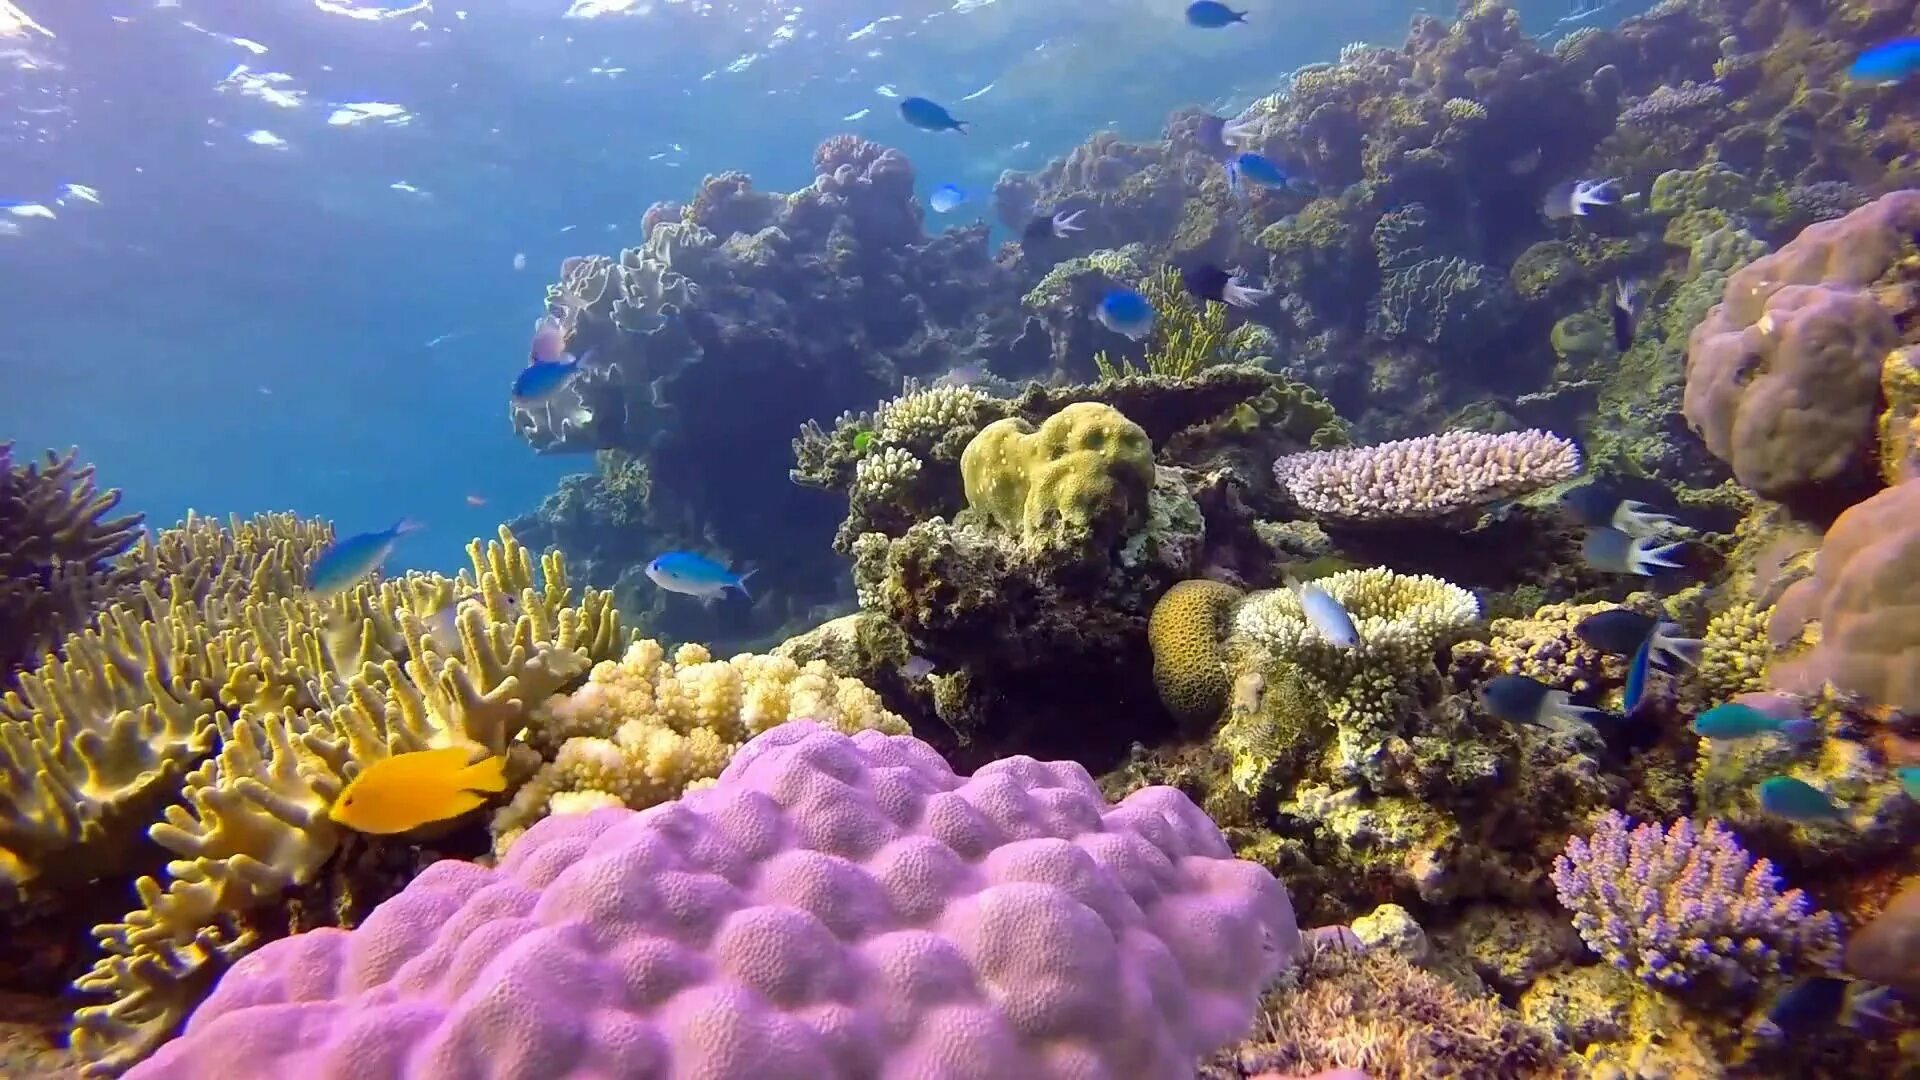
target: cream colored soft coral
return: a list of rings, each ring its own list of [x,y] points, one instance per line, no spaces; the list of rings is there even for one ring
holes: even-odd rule
[[[886,709],[877,694],[858,680],[834,676],[822,661],[801,665],[785,657],[747,653],[715,662],[703,646],[682,645],[669,661],[657,641],[634,642],[620,661],[597,664],[585,685],[570,694],[556,695],[538,713],[528,739],[553,756],[494,818],[495,850],[502,854],[529,825],[550,814],[579,812],[611,804],[642,808],[665,802],[718,776],[740,744],[765,730],[794,719],[812,719],[846,733],[871,728],[905,734],[906,722]]]

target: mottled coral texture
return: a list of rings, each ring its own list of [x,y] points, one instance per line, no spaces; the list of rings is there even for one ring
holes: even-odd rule
[[[1273,468],[1277,479],[1301,508],[1320,517],[1353,521],[1387,521],[1441,517],[1546,487],[1576,475],[1582,466],[1579,450],[1570,440],[1538,430],[1495,434],[1461,431],[1387,442],[1375,446],[1294,454],[1277,460]]]
[[[178,1039],[128,1075],[134,1080],[261,1076],[384,1078],[749,1077],[755,1080],[980,1077],[1191,1077],[1196,1058],[1246,1033],[1261,988],[1301,947],[1286,890],[1259,865],[1233,859],[1219,829],[1178,790],[1148,787],[1109,807],[1080,765],[1011,757],[962,780],[924,742],[867,731],[850,738],[797,721],[747,743],[713,787],[641,813],[617,808],[550,818],[531,829],[496,871],[459,861],[437,862],[354,931],[318,930],[273,943],[232,968]]]
[[[1768,635],[1776,642],[1790,643],[1803,636],[1810,624],[1817,624],[1816,642],[1804,652],[1772,664],[1767,673],[1773,687],[1799,693],[1816,693],[1824,683],[1876,705],[1920,713],[1920,480],[1909,480],[1851,507],[1836,520],[1821,544],[1813,575],[1790,585],[1773,611]]]
[[[1653,984],[1678,988],[1706,976],[1737,987],[1801,961],[1828,966],[1838,957],[1839,922],[1831,913],[1817,912],[1800,889],[1782,890],[1769,860],[1754,860],[1727,828],[1711,820],[1702,829],[1684,816],[1664,830],[1654,823],[1634,826],[1630,818],[1610,810],[1588,838],[1573,837],[1551,873],[1561,904],[1574,913],[1574,925],[1590,948],[1617,967]]]
[[[1881,364],[1900,337],[1893,316],[1869,290],[1910,248],[1910,238],[1920,226],[1920,189],[1890,193],[1840,219],[1810,226],[1780,250],[1748,264],[1729,278],[1722,300],[1690,334],[1682,411],[1713,454],[1729,464],[1742,484],[1769,498],[1787,499],[1814,486],[1866,472],[1874,439]]]

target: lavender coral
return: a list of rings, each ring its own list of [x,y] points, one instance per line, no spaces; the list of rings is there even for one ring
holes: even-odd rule
[[[1491,502],[1543,488],[1575,476],[1582,466],[1579,450],[1572,441],[1537,429],[1496,435],[1461,431],[1395,441],[1368,447],[1298,453],[1275,461],[1275,476],[1297,505],[1318,517],[1354,522],[1376,522],[1443,517]]]
[[[1754,860],[1727,828],[1711,820],[1700,830],[1685,816],[1664,830],[1651,823],[1634,826],[1627,816],[1610,810],[1588,838],[1573,837],[1551,871],[1560,902],[1575,914],[1573,923],[1587,945],[1616,966],[1652,984],[1679,988],[1707,975],[1737,988],[1796,960],[1829,966],[1837,955],[1839,922],[1831,913],[1815,911],[1801,889],[1782,890],[1769,860]]]
[[[129,1074],[131,1080],[289,1075],[399,1078],[613,1076],[896,1077],[1192,1077],[1196,1058],[1245,1033],[1263,984],[1300,951],[1300,935],[1284,888],[1261,866],[1233,859],[1219,829],[1178,790],[1148,787],[1109,807],[1082,766],[1008,758],[963,781],[924,742],[867,730],[851,738],[795,721],[745,745],[714,786],[644,813],[615,808],[551,818],[532,828],[496,870],[458,861],[437,862],[353,931],[321,929],[277,942],[235,965],[178,1039]]]

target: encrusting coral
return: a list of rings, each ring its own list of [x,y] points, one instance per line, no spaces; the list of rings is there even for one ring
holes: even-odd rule
[[[716,662],[701,645],[682,645],[669,660],[657,641],[635,641],[619,661],[601,661],[578,691],[549,700],[531,719],[528,740],[549,758],[492,819],[496,854],[504,854],[529,826],[547,816],[621,804],[636,811],[668,801],[718,776],[744,742],[776,725],[807,718],[847,734],[870,729],[892,734],[906,734],[905,721],[883,707],[877,694],[856,679],[834,676],[822,660],[802,665],[784,657],[747,654]]]
[[[426,575],[363,583],[325,600],[285,587],[304,576],[313,531],[285,517],[236,528],[235,549],[263,550],[251,575],[176,573],[167,599],[148,586],[148,621],[117,607],[96,639],[69,645],[78,658],[46,676],[45,690],[7,704],[32,709],[31,720],[9,722],[55,732],[71,722],[112,725],[103,760],[127,769],[128,755],[167,755],[147,773],[149,810],[168,804],[148,836],[171,856],[165,882],[144,876],[134,883],[142,905],[120,921],[94,928],[105,954],[75,986],[108,1001],[76,1010],[73,1046],[94,1073],[111,1074],[133,1063],[172,1033],[215,971],[261,942],[252,915],[287,890],[311,882],[341,844],[342,831],[326,816],[331,799],[368,764],[402,752],[448,746],[519,756],[518,738],[533,708],[624,644],[608,595],[591,590],[576,604],[558,554],[545,557],[537,578],[532,557],[503,527],[498,542],[469,544],[470,569],[453,580]],[[158,547],[166,558],[226,545],[191,535]],[[144,699],[136,695],[127,673],[144,670]]]
[[[1280,484],[1303,510],[1320,518],[1348,522],[1385,522],[1445,517],[1553,485],[1577,475],[1581,466],[1580,450],[1569,440],[1539,430],[1499,434],[1457,431],[1363,447],[1307,452],[1281,457],[1272,467]]]
[[[1263,985],[1301,953],[1302,941],[1286,891],[1263,867],[1233,858],[1218,828],[1177,789],[1146,788],[1111,806],[1081,765],[1020,757],[989,764],[964,781],[924,742],[867,730],[849,738],[811,723],[792,723],[750,741],[711,788],[644,815],[612,808],[551,818],[532,829],[495,870],[449,859],[432,865],[356,930],[321,929],[270,945],[234,968],[180,1037],[132,1073],[130,1080],[198,1080],[244,1060],[252,1075],[351,1075],[362,1080],[488,1075],[514,1080],[588,1074],[790,1078],[1104,1075],[1187,1080],[1197,1059],[1244,1033]]]

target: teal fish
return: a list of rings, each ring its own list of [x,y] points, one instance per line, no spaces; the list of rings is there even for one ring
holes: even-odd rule
[[[358,534],[329,546],[314,562],[310,568],[308,586],[310,591],[324,597],[342,592],[378,569],[392,553],[399,537],[422,528],[417,522],[403,520],[386,530]]]
[[[1920,800],[1920,765],[1909,765],[1896,768],[1895,773],[1903,790],[1911,799]]]
[[[1819,728],[1816,722],[1802,715],[1779,716],[1771,715],[1745,703],[1728,701],[1696,715],[1688,726],[1693,733],[1704,738],[1719,740],[1739,740],[1777,732],[1796,741],[1804,741],[1819,737]]]
[[[1846,820],[1846,811],[1834,802],[1827,793],[1801,780],[1787,776],[1774,776],[1761,783],[1757,789],[1761,807],[1769,814],[1796,822],[1840,822]]]

